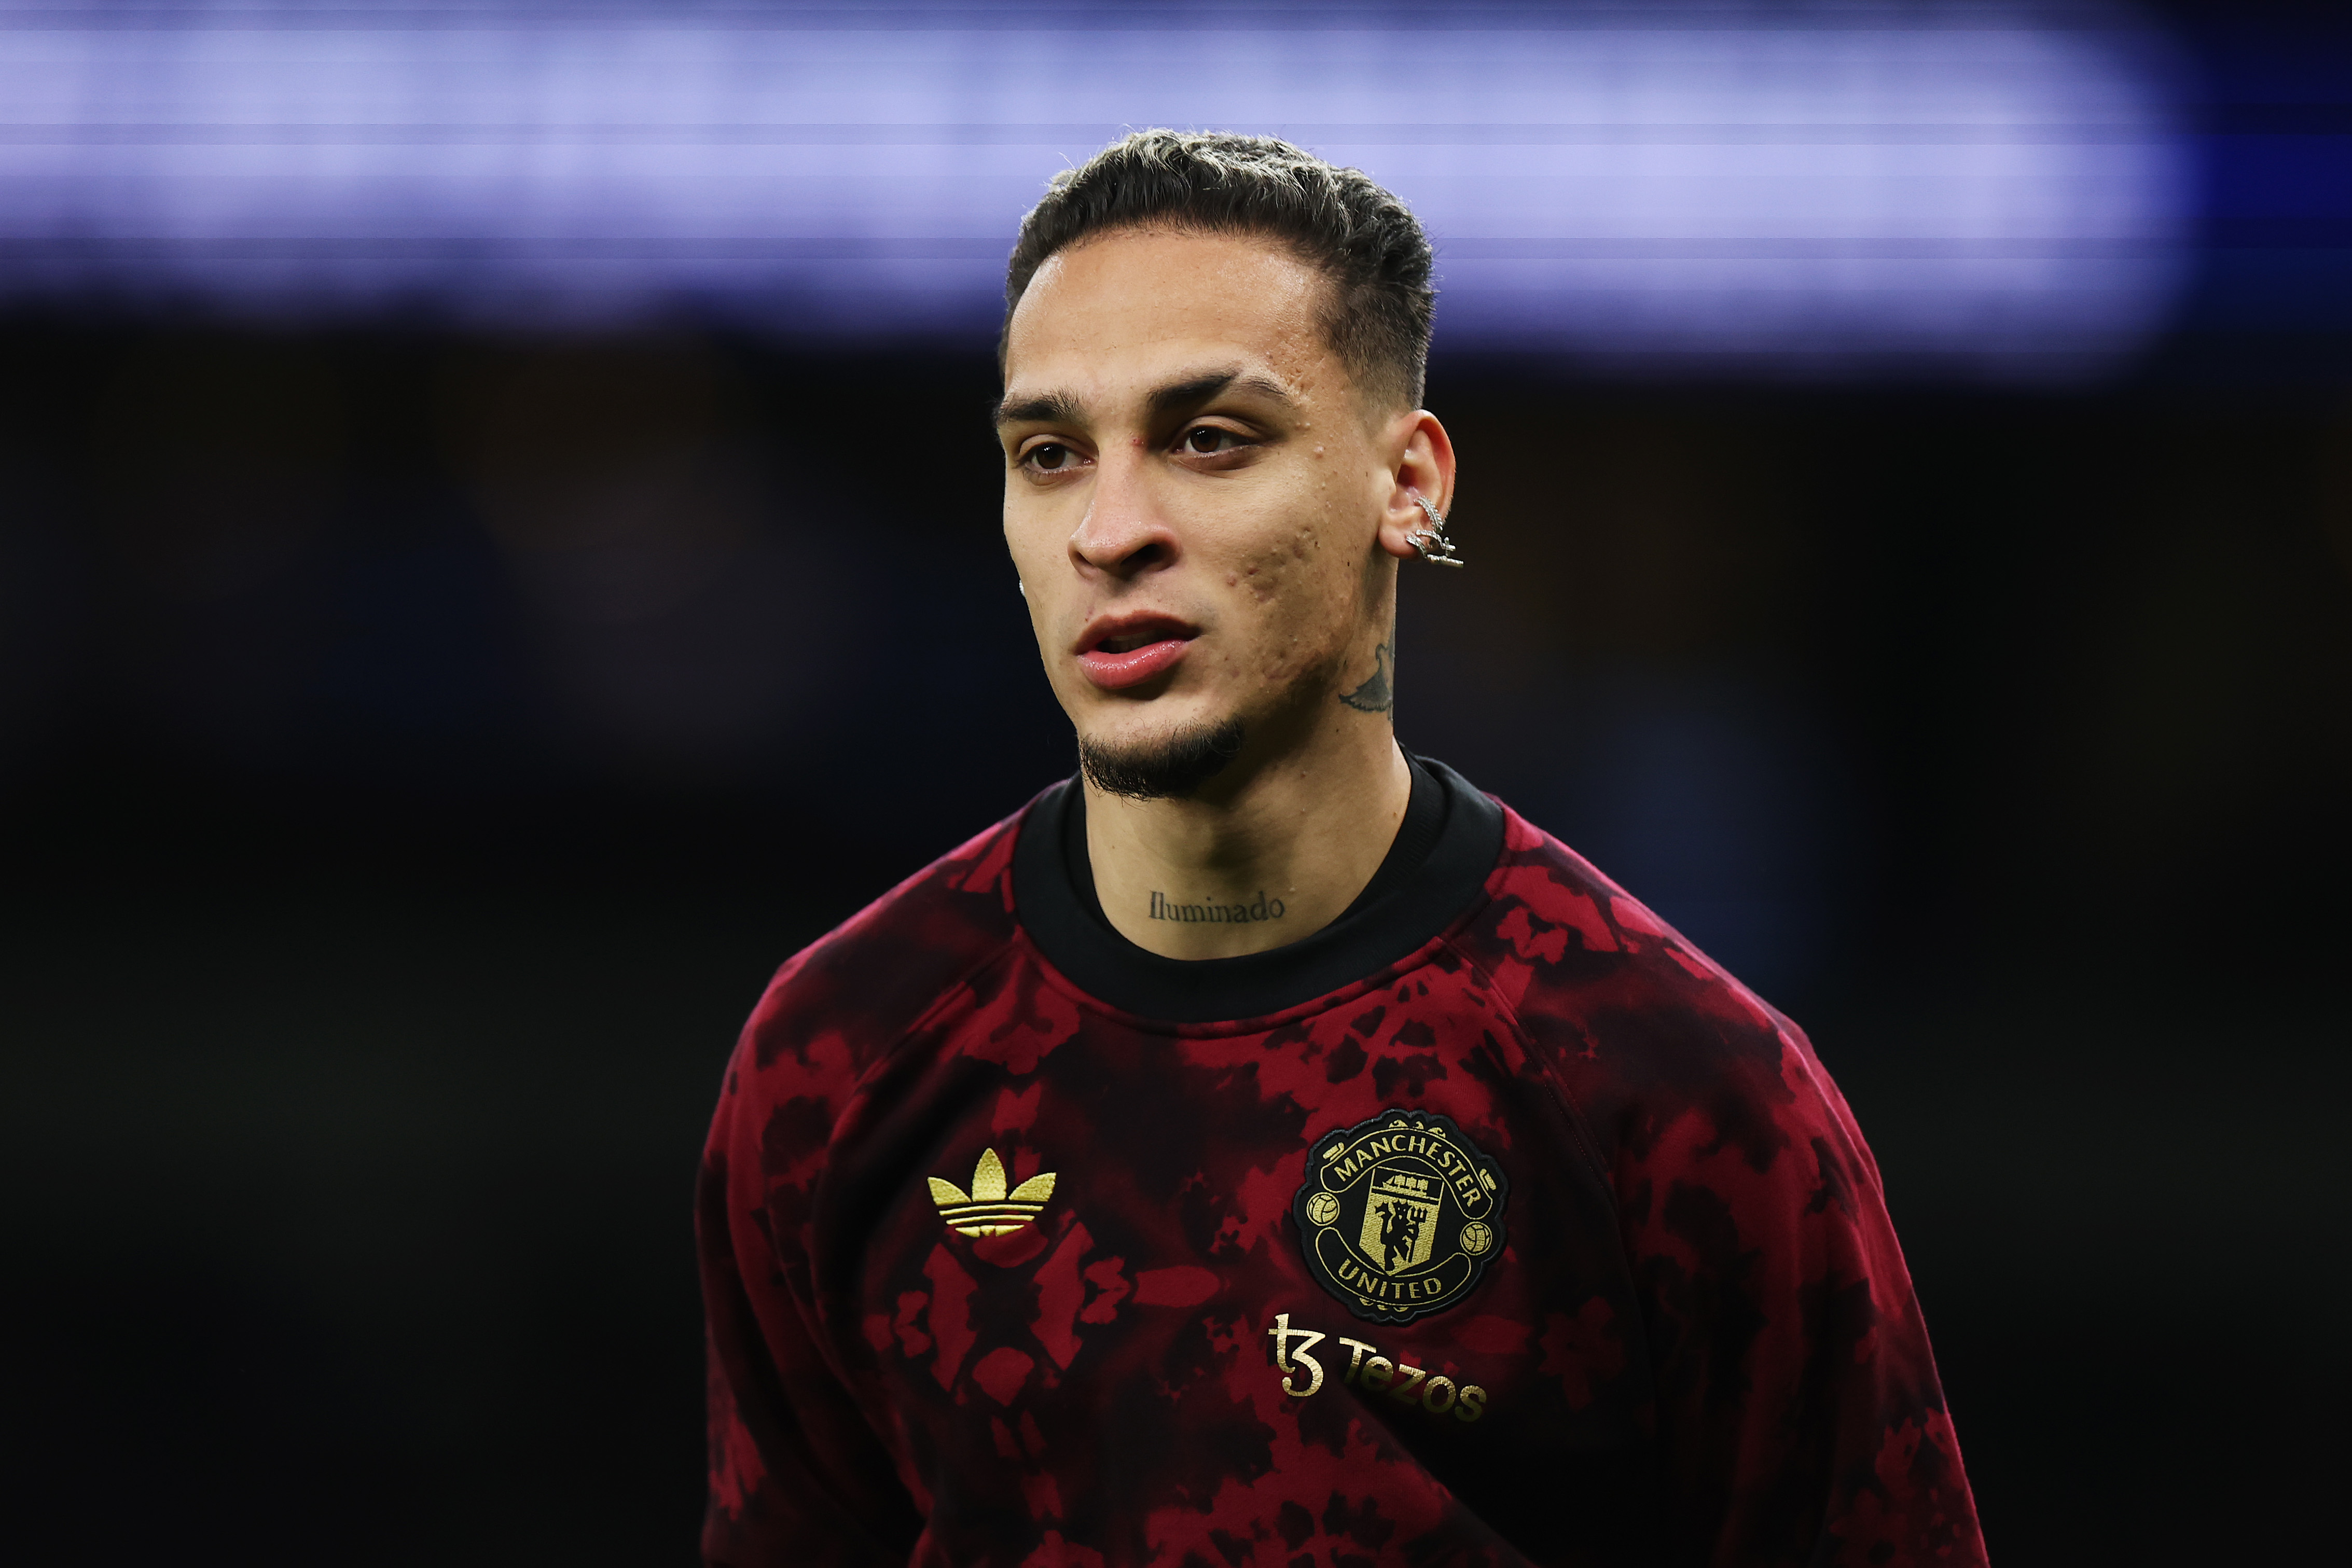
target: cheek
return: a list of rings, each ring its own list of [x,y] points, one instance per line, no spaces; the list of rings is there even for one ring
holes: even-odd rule
[[[1248,603],[1258,610],[1266,609],[1295,590],[1298,559],[1294,549],[1279,547],[1249,554],[1227,576],[1227,586],[1240,590]]]
[[[1261,684],[1285,686],[1309,670],[1324,665],[1341,653],[1352,629],[1353,579],[1316,528],[1298,529],[1281,543],[1242,560],[1228,575],[1228,584],[1242,591],[1253,626],[1251,664]]]
[[[1296,614],[1301,601],[1332,591],[1335,577],[1346,573],[1330,541],[1340,534],[1331,516],[1334,501],[1328,475],[1317,473],[1304,494],[1294,495],[1288,507],[1282,508],[1293,519],[1308,519],[1268,528],[1256,536],[1260,541],[1242,550],[1225,574],[1227,587],[1240,590],[1247,602],[1265,609],[1281,604],[1286,612]]]
[[[1010,560],[1021,580],[1029,584],[1033,599],[1039,583],[1048,579],[1067,540],[1067,529],[1055,533],[1049,518],[1037,514],[1043,509],[1031,507],[1017,509],[1008,507],[1002,535]]]
[[[1069,585],[1063,580],[1066,574],[1054,571],[1055,559],[1050,551],[1040,551],[1033,531],[1024,537],[1024,531],[1008,527],[1004,538],[1016,582],[1003,591],[1008,595],[1018,590],[1025,614],[1042,642],[1053,631],[1055,617]]]

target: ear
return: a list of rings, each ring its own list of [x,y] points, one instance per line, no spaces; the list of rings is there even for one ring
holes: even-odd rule
[[[1381,549],[1401,559],[1417,555],[1411,536],[1428,528],[1430,522],[1414,496],[1426,498],[1442,517],[1450,515],[1454,491],[1455,455],[1447,433],[1435,415],[1423,409],[1398,416],[1387,429],[1385,446],[1391,482],[1380,523],[1379,540]]]

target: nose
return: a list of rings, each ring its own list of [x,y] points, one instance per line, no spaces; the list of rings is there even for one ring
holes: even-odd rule
[[[1149,465],[1132,445],[1105,454],[1098,459],[1086,512],[1070,539],[1071,556],[1083,574],[1097,574],[1126,580],[1171,563],[1176,556],[1176,538],[1151,494]]]

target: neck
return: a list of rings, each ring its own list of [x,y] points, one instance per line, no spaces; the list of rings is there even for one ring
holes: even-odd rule
[[[1111,925],[1138,946],[1163,956],[1192,959],[1231,956],[1282,946],[1311,936],[1342,914],[1375,874],[1395,839],[1411,795],[1411,774],[1386,717],[1338,707],[1307,746],[1254,767],[1245,777],[1200,799],[1138,800],[1110,796],[1087,783],[1087,841],[1097,894]]]

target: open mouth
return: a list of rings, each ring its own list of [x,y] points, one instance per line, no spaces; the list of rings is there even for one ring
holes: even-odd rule
[[[1182,659],[1197,632],[1169,618],[1147,617],[1108,623],[1090,629],[1076,656],[1081,669],[1092,684],[1108,691],[1139,685],[1168,673]]]
[[[1097,644],[1097,651],[1112,654],[1127,653],[1155,642],[1169,640],[1167,632],[1158,631],[1121,632],[1105,639]]]

